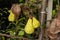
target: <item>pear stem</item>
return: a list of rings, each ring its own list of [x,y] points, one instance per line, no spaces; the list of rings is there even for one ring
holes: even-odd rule
[[[32,20],[33,16],[33,9],[30,9],[29,19],[30,17]]]

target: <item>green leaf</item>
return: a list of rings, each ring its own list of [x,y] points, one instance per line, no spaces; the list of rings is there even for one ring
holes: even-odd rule
[[[11,31],[6,32],[8,33],[12,36],[16,35],[15,34],[15,32]]]
[[[56,2],[56,0],[52,0],[55,2]]]
[[[53,10],[52,13],[53,18],[56,14],[56,10]]]
[[[18,35],[21,36],[25,35],[24,34],[24,31],[19,31]]]
[[[23,0],[19,0],[19,2],[23,2]]]
[[[17,21],[21,21],[25,19],[25,17],[21,18]]]
[[[25,12],[24,10],[24,15],[27,16],[29,15],[29,11],[27,9]]]
[[[29,1],[36,2],[36,0],[35,0],[31,0]]]

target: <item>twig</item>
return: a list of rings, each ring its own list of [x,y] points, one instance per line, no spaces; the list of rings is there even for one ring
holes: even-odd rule
[[[4,36],[12,38],[23,38],[21,37],[15,36],[7,35],[9,34],[4,34],[0,33],[0,36]]]

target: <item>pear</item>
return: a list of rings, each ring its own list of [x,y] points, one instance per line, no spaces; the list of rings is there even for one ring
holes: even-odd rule
[[[15,19],[14,15],[10,9],[9,13],[10,11],[10,15],[8,17],[9,22],[10,21],[14,21]]]
[[[24,29],[27,34],[31,34],[35,31],[34,30],[32,23],[32,20],[33,19],[29,18],[25,27],[25,29]]]
[[[34,17],[33,18],[33,26],[34,28],[38,28],[40,25],[39,21]]]

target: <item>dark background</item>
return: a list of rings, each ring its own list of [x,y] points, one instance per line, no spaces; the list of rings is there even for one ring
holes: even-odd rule
[[[15,3],[20,3],[18,2],[19,0],[0,0],[0,16],[1,18],[0,19],[1,22],[0,22],[2,24],[0,25],[0,30],[4,30],[5,31],[8,25],[9,25],[8,16],[9,16],[9,12],[8,12],[8,9],[10,9],[12,4],[15,4]],[[8,8],[8,9],[4,9],[4,8]],[[6,11],[4,12],[4,11]],[[6,12],[6,13],[5,13]]]
[[[0,0],[0,8],[4,8],[5,7],[10,8],[13,3],[18,3],[20,1],[18,0]]]

